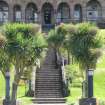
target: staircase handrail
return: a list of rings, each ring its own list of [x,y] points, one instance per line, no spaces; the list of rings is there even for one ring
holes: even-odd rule
[[[62,82],[62,87],[63,95],[64,97],[68,96],[68,82],[66,78],[65,71],[65,67],[64,58],[57,53],[59,52],[56,52],[56,56],[58,68],[60,69],[60,71]]]

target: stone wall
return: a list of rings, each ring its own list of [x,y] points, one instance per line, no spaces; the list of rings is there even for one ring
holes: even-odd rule
[[[9,14],[8,18],[9,16],[9,21],[13,21],[14,15],[14,7],[15,5],[19,5],[21,8],[22,17],[22,21],[25,22],[25,17],[26,19],[25,14],[26,8],[29,3],[32,3],[36,5],[38,17],[38,22],[42,24],[44,24],[42,9],[44,4],[47,3],[51,4],[53,8],[53,11],[52,24],[55,24],[56,22],[57,12],[58,6],[59,8],[60,3],[67,3],[69,7],[70,11],[70,22],[74,21],[75,19],[75,15],[74,17],[75,12],[74,11],[75,5],[79,4],[81,6],[82,12],[82,21],[88,20],[87,19],[87,3],[91,0],[1,0],[7,3],[9,8]],[[105,1],[103,0],[95,0],[100,4],[100,8],[102,9],[98,10],[102,12],[100,18],[101,16],[101,20],[105,20]],[[99,14],[95,12],[96,13],[95,15]],[[94,11],[94,6],[93,9]],[[78,16],[78,13],[77,14]]]

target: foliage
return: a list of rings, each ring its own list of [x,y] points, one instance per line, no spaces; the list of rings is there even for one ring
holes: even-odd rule
[[[2,32],[5,36],[7,39],[7,41],[5,47],[5,51],[7,54],[9,58],[9,62],[13,64],[15,68],[15,72],[14,76],[12,95],[12,102],[14,101],[16,97],[17,87],[19,83],[20,79],[24,72],[27,67],[31,66],[36,64],[36,59],[41,57],[41,54],[43,50],[46,46],[46,42],[43,36],[39,31],[37,25],[33,27],[33,25],[31,24],[21,24],[16,23],[12,24],[7,24],[3,26]],[[31,69],[26,69],[29,70]],[[10,103],[13,104],[15,103]]]
[[[67,78],[69,83],[70,83],[70,86],[75,87],[81,87],[82,82],[83,80],[81,72],[79,69],[79,65],[77,64],[69,64],[71,65],[67,65],[65,68],[66,78]]]
[[[100,38],[99,36],[98,38],[97,31],[98,30],[97,27],[89,23],[80,23],[82,24],[78,24],[75,28],[76,31],[71,35],[69,39],[70,43],[69,42],[70,46],[70,51],[71,53],[80,64],[82,68],[86,68],[84,69],[91,68],[95,68],[96,66],[97,59],[100,55],[100,51],[101,53],[100,49],[102,46],[102,44]]]
[[[27,58],[27,62],[32,62],[29,60],[32,60],[32,57],[36,57],[33,55],[40,55],[40,50],[42,50],[42,48],[46,45],[44,39],[40,33],[37,33],[40,31],[36,30],[36,33],[34,29],[33,31],[33,25],[29,24],[18,24],[14,23],[16,24],[8,24],[4,25],[3,30],[4,28],[3,32],[5,35],[8,41],[7,40],[6,50],[9,54],[10,57],[11,55],[12,63],[16,65],[17,61],[15,60],[19,60],[21,63],[21,59],[24,64],[26,60]],[[23,61],[24,59],[25,61]]]
[[[66,69],[66,74],[67,78],[71,77],[72,79],[72,80],[77,78],[78,77],[79,78],[80,77],[79,68],[78,64],[70,64],[72,65],[68,65],[64,68]]]
[[[105,100],[99,100],[99,105],[105,105]]]
[[[49,33],[48,39],[48,43],[52,46],[58,49],[58,48],[62,47],[64,41],[67,33],[67,28],[66,30],[65,24],[62,24],[60,25],[53,30],[52,29]]]

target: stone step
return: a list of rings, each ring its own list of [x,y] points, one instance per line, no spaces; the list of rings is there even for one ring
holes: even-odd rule
[[[48,90],[48,91],[52,90],[53,91],[55,89],[58,91],[62,91],[61,88],[56,88],[57,87],[53,88],[36,88],[36,91],[39,90],[37,91],[42,90],[40,91],[44,90],[44,91]]]
[[[50,49],[50,51],[48,51],[47,55],[44,62],[39,70],[36,71],[36,77],[35,90],[36,100],[33,100],[37,103],[47,103],[45,104],[50,103],[65,103],[65,100],[64,99],[60,99],[63,97],[62,92],[61,78],[60,69],[57,69],[55,63],[55,55],[53,49]]]
[[[37,77],[36,80],[60,80],[61,81],[59,76],[55,76],[55,77],[50,76],[50,78],[44,77],[44,79],[41,75],[38,79]],[[42,78],[41,79],[41,77],[42,77]]]
[[[37,82],[40,81],[44,81],[42,82],[49,81],[54,82],[55,81],[59,81],[60,83],[60,79],[53,78],[45,79],[47,78],[40,79],[42,78],[37,78],[36,82],[37,80]]]
[[[39,88],[39,89],[41,88],[44,89],[42,88],[47,89],[61,89],[61,85],[36,85],[36,89]]]
[[[32,101],[35,103],[41,104],[41,103],[45,104],[48,103],[46,104],[50,103],[48,104],[53,103],[65,103],[66,101],[66,99],[62,98],[37,98]]]
[[[36,71],[37,72],[59,72],[61,71],[54,68],[44,68]]]
[[[50,90],[46,91],[48,90],[36,90],[36,94],[41,95],[39,94],[43,94],[54,95],[61,95],[61,92],[63,91],[57,90],[59,91],[53,90],[53,92],[50,88]]]
[[[37,86],[36,84],[36,89],[39,88],[47,88],[45,89],[50,88],[55,88],[53,89],[57,88],[61,88],[61,85],[60,84],[52,85],[46,85],[38,84]]]
[[[44,74],[37,74],[36,79],[37,77],[40,78],[54,78],[59,77],[60,79],[60,74],[48,74],[42,73]]]
[[[46,86],[44,85],[49,86],[58,86],[59,82],[60,81],[51,81],[53,82],[48,81],[42,82],[44,81],[36,81],[36,83],[39,87],[39,84],[41,86]],[[42,84],[43,85],[41,85],[41,84]],[[59,86],[60,86],[60,85],[59,84]]]
[[[49,96],[55,96],[53,95],[57,96],[61,96],[63,94],[60,92],[53,92],[41,91],[42,92],[36,91],[36,95],[39,95],[46,96],[44,95]]]
[[[58,82],[57,83],[61,81],[56,79],[51,80],[47,79],[49,80],[39,79],[38,81],[38,79],[35,81],[40,82],[44,82],[42,83],[47,82],[52,82],[50,83],[56,82],[54,83]]]
[[[46,73],[38,73],[37,76],[42,76],[40,75],[44,76],[42,75],[47,76],[61,76],[59,72],[59,74],[57,73],[58,74],[54,73],[48,73],[44,72]]]
[[[46,96],[44,95],[49,96],[62,96],[61,92],[50,92],[44,91],[46,92],[41,91],[41,92],[36,91],[36,95],[40,96],[38,95]]]
[[[35,96],[39,98],[56,98],[54,97],[58,98],[56,97],[60,98],[64,96],[61,94],[55,94],[47,93],[47,96],[46,93],[35,93]]]
[[[44,94],[46,95],[40,94],[42,95],[36,95],[37,98],[62,98],[64,96],[60,95],[48,95]]]
[[[39,71],[38,70],[37,75],[47,74],[45,75],[59,75],[61,74],[57,71],[46,71],[42,70],[44,71]]]
[[[39,78],[42,79],[50,79],[48,78],[53,79],[61,79],[60,76],[50,76],[44,77],[47,75],[38,75],[40,76],[36,76],[36,81],[38,77],[39,80]]]
[[[38,72],[60,72],[60,70],[59,69],[51,68],[45,68],[43,67],[42,69],[35,71]]]
[[[56,90],[61,89],[59,90],[63,89],[59,86],[54,86],[50,87],[52,86],[48,87],[42,86],[41,88],[41,85],[38,85],[36,88],[36,90],[41,89],[47,90],[50,89],[58,89]]]
[[[43,84],[37,84],[36,87],[37,90],[37,87],[46,87],[46,85],[49,89],[51,86],[51,88],[55,87],[53,88],[57,87],[61,87],[61,84],[47,84],[49,85]]]
[[[44,80],[38,81],[36,79],[36,83],[40,83],[45,84],[45,83],[50,84],[59,84],[60,83],[59,79],[58,81],[42,81]]]
[[[55,67],[55,63],[53,64],[49,64],[47,65],[48,64],[43,64],[42,67]]]
[[[36,87],[36,92],[38,89],[38,91],[43,90],[47,91],[45,90],[57,90],[57,91],[61,90],[60,86],[58,89],[57,87],[53,88],[49,87],[51,88],[48,88]]]

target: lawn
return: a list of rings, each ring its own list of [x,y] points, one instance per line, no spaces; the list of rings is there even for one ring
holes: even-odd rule
[[[28,97],[25,97],[25,91],[27,90],[25,89],[25,85],[22,85],[18,87],[18,91],[17,91],[17,97],[20,102],[22,103],[22,105],[28,105],[33,102],[31,102],[31,98]],[[0,105],[3,105],[1,104],[2,99],[4,99],[4,96],[5,96],[5,81],[4,78],[1,72],[0,72],[0,84],[1,86],[0,86]],[[12,78],[11,78],[11,84],[13,80],[13,76],[11,76]],[[11,73],[11,75],[14,73]],[[12,86],[12,84],[11,85]],[[2,84],[2,85],[1,84]]]
[[[98,61],[97,65],[97,69],[94,71],[94,96],[99,100],[105,100],[105,55],[103,52],[103,54]],[[68,103],[72,103],[81,98],[82,94],[82,92],[81,88],[73,88],[72,86],[71,91],[71,96],[68,97]]]

